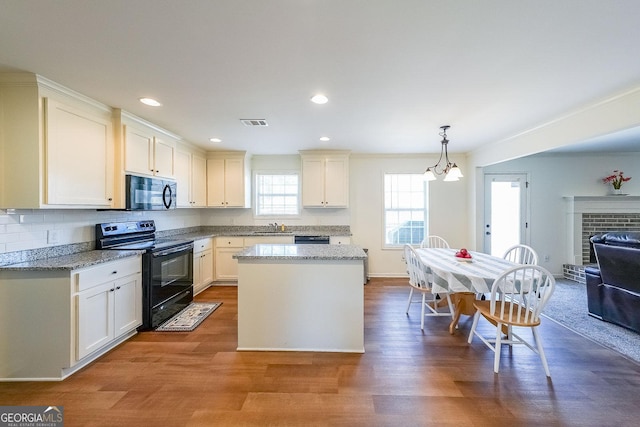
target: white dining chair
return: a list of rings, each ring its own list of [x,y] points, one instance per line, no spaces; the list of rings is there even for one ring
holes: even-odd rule
[[[537,329],[541,321],[540,314],[554,292],[556,282],[552,274],[541,266],[533,265],[519,265],[504,272],[493,283],[489,300],[474,301],[476,310],[468,340],[468,344],[472,342],[474,335],[479,337],[494,353],[494,372],[498,374],[502,344],[510,346],[520,344],[524,345],[540,356],[546,375],[550,378],[550,372],[543,348]],[[496,327],[495,338],[485,337],[476,330],[481,317],[485,318]],[[531,328],[533,341],[528,341],[513,331],[514,328]]]
[[[435,235],[431,235],[423,239],[420,245],[420,248],[450,248],[448,242],[443,238],[439,236]],[[414,300],[413,287],[410,291],[407,306],[406,313],[408,314],[411,304],[419,302],[422,300]]]
[[[445,297],[447,304],[446,310],[440,311],[439,304],[445,300],[436,298],[436,294],[431,293],[431,285],[427,278],[426,267],[415,250],[411,245],[407,244],[404,248],[405,258],[407,265],[409,276],[409,283],[411,290],[406,313],[408,314],[414,291],[421,293],[421,329],[424,330],[424,320],[426,316],[445,316],[454,317],[454,308],[449,294],[447,293]]]
[[[504,259],[514,262],[518,264],[537,265],[538,263],[538,256],[536,252],[532,247],[523,244],[519,244],[511,247],[506,250],[503,256]]]
[[[424,239],[421,243],[420,248],[450,248],[448,242],[443,238],[439,236],[435,235],[430,235]]]

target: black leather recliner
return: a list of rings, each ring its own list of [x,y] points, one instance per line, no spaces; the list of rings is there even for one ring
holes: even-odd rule
[[[593,236],[591,239],[599,266],[589,266],[585,268],[588,304],[589,314],[605,321],[620,325],[640,333],[640,232],[611,232]]]

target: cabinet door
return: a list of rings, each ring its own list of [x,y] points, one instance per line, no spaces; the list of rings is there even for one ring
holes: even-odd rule
[[[201,284],[205,286],[212,282],[214,278],[213,275],[214,270],[213,251],[211,250],[207,250],[201,254],[200,263],[201,261],[200,275],[201,273]]]
[[[115,289],[114,294],[115,301],[114,304],[114,339],[134,329],[142,324],[142,296],[141,275],[138,274],[117,280],[114,284]]]
[[[104,207],[110,207],[113,193],[112,166],[112,125],[109,119],[86,111],[71,107],[50,98],[45,98],[46,141],[46,186],[45,203],[53,205],[84,205]]]
[[[225,176],[224,159],[207,159],[207,205],[211,207],[225,207]]]
[[[205,207],[207,204],[207,167],[205,158],[196,155],[192,155],[191,164],[192,169],[191,184],[191,198],[192,206],[197,207]]]
[[[225,205],[228,207],[244,207],[245,203],[244,184],[244,159],[225,159]]]
[[[191,195],[192,191],[191,186],[192,158],[190,153],[182,151],[176,151],[175,176],[177,184],[177,207],[189,207],[192,205]]]
[[[324,170],[324,161],[320,158],[302,159],[302,204],[306,207],[322,207],[325,205],[324,186],[325,177]]]
[[[156,137],[154,140],[154,174],[159,177],[172,178],[176,177],[174,169],[175,165],[175,144]]]
[[[153,147],[153,136],[138,129],[127,126],[125,126],[125,170],[132,173],[147,175],[154,175],[154,170],[152,161]]]
[[[96,286],[78,294],[77,297],[77,341],[76,358],[79,360],[89,354],[110,342],[114,336],[113,309],[114,311],[114,284],[110,282],[105,284]]]
[[[348,172],[347,161],[344,159],[337,159],[327,158],[325,165],[325,207],[348,207]]]
[[[234,281],[238,279],[238,264],[237,260],[232,258],[232,256],[243,248],[233,247],[224,247],[215,249],[215,280],[221,281],[226,280],[232,280]]]

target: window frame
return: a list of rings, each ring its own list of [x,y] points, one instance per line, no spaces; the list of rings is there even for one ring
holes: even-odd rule
[[[423,235],[423,239],[428,236],[429,202],[429,182],[425,181],[423,177],[423,173],[401,172],[383,172],[382,177],[382,249],[402,249],[406,243],[397,244],[387,243],[387,211],[397,211],[400,209],[387,209],[387,197],[386,184],[387,176],[408,175],[413,175],[417,179],[421,180],[423,184],[424,203],[423,210],[424,214]],[[411,245],[414,246],[420,245],[421,242],[412,242]]]
[[[253,215],[255,219],[280,219],[284,218],[293,219],[299,218],[302,212],[301,207],[301,173],[297,170],[255,170],[252,177],[253,185]],[[297,201],[295,214],[259,214],[258,212],[259,206],[258,199],[260,195],[259,191],[258,178],[262,175],[272,175],[276,176],[287,175],[292,175],[296,176],[298,181],[296,197]]]

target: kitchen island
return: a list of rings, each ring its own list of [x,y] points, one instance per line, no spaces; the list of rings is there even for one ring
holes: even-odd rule
[[[364,353],[364,287],[363,282],[365,251],[356,245],[307,245],[285,244],[259,244],[248,248],[234,255],[238,262],[238,350],[351,352]]]

